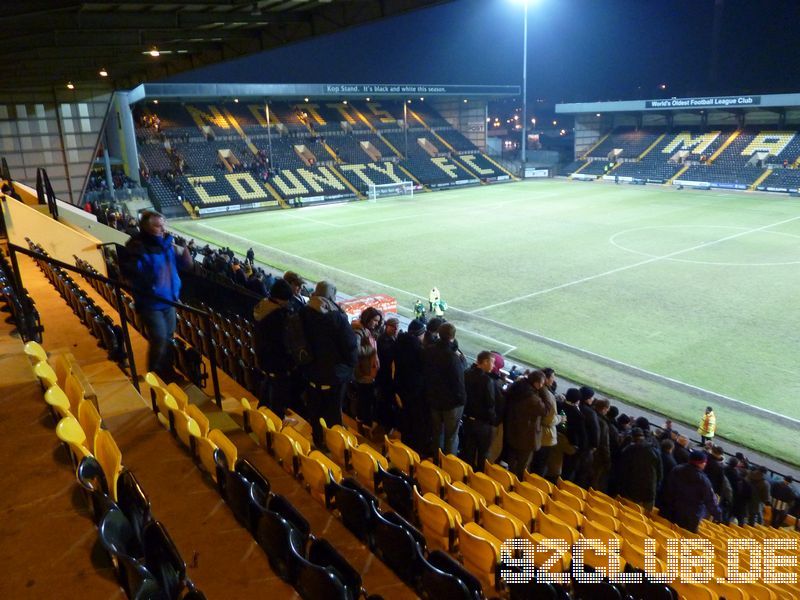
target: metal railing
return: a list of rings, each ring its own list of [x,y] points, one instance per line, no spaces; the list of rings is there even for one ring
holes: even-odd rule
[[[121,282],[53,258],[49,256],[17,245],[9,242],[8,247],[16,289],[22,289],[22,281],[16,253],[22,254],[72,272],[77,273],[84,277],[98,281],[112,287],[116,301],[116,309],[119,315],[123,338],[130,368],[131,381],[136,390],[140,391],[136,366],[129,331],[127,314],[125,308],[123,291],[132,293],[132,288]],[[210,337],[212,333],[211,321],[212,316],[207,312],[185,304],[157,296],[153,297],[176,308],[199,315],[203,320],[205,333]],[[215,402],[221,409],[222,403],[217,368],[217,361],[214,353],[210,351],[208,356]]]

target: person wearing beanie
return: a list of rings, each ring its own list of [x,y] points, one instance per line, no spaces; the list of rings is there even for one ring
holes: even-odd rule
[[[566,433],[567,443],[563,459],[561,478],[575,482],[576,470],[579,464],[579,452],[587,447],[587,435],[583,416],[579,407],[582,396],[578,388],[569,388],[565,393],[565,400],[558,404],[559,412],[563,411],[566,416]]]
[[[423,373],[425,385],[425,396],[430,411],[433,430],[433,442],[446,454],[457,454],[459,446],[458,430],[466,399],[466,393],[464,381],[465,359],[458,349],[455,326],[450,323],[443,323],[438,328],[438,339],[431,345],[424,349],[423,358]]]
[[[546,416],[548,410],[540,395],[540,390],[544,387],[545,377],[543,371],[533,371],[525,377],[520,378],[509,387],[504,428],[505,455],[509,470],[522,480],[533,453],[540,448],[540,425],[542,417]]]
[[[308,419],[311,424],[314,443],[319,449],[324,447],[323,434],[319,418],[324,418],[328,427],[342,423],[341,411],[348,384],[352,380],[358,359],[358,341],[345,313],[335,302],[336,288],[331,282],[319,281],[309,302],[300,309],[300,315],[311,359],[310,363],[303,368],[308,385]]]
[[[430,451],[431,424],[428,410],[424,398],[423,355],[422,339],[426,331],[425,325],[417,318],[410,322],[406,331],[399,334],[394,350],[394,390],[400,401],[400,429],[403,442],[419,453],[423,454]]]
[[[631,432],[632,442],[622,452],[618,466],[619,475],[618,479],[619,493],[623,496],[643,506],[647,512],[651,511],[655,502],[656,493],[661,483],[662,477],[662,465],[660,456],[651,445],[646,442],[644,431],[638,427],[634,427]]]
[[[711,516],[716,522],[722,521],[722,515],[714,493],[712,485],[707,476],[703,472],[708,458],[704,451],[693,449],[689,454],[689,462],[678,466],[673,469],[666,481],[663,497],[663,508],[660,513],[665,518],[691,532],[697,533],[699,522],[707,516]]]
[[[288,305],[292,292],[290,285],[282,279],[276,281],[271,288],[269,297],[260,301],[254,309],[255,324],[254,329],[254,344],[257,363],[266,375],[259,390],[259,406],[267,406],[282,419],[286,409],[291,403],[292,394],[291,373],[293,366],[285,344],[285,333],[287,318],[291,310]]]

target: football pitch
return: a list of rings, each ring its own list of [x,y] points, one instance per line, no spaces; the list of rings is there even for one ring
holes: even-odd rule
[[[201,240],[231,247],[242,256],[251,245],[258,261],[299,272],[311,280],[333,280],[341,292],[353,295],[384,293],[397,297],[400,313],[409,316],[414,301],[436,286],[449,306],[447,318],[456,324],[461,345],[470,353],[489,348],[526,363],[552,366],[559,373],[695,427],[708,403],[715,407],[720,435],[800,466],[800,430],[792,419],[800,419],[800,285],[800,200],[783,196],[711,191],[681,191],[662,188],[547,180],[487,186],[383,199],[376,203],[356,202],[171,223],[172,228]]]

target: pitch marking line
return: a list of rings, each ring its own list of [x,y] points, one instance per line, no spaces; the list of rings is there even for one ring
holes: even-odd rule
[[[662,256],[658,256],[593,275],[527,294],[489,305],[470,311],[470,314],[476,314],[488,310],[552,292],[621,272],[645,265],[672,258],[690,252],[708,247],[753,233],[799,220],[800,216],[796,216],[788,219],[726,236],[717,240],[706,242]]]

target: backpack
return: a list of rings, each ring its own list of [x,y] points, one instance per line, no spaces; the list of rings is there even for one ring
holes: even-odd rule
[[[313,358],[310,346],[307,339],[303,322],[299,311],[291,311],[286,317],[284,332],[284,345],[291,362],[295,368],[307,366],[312,362]]]

